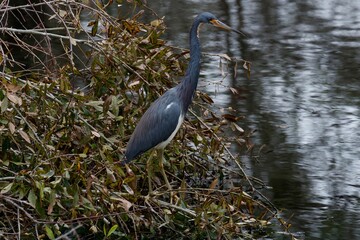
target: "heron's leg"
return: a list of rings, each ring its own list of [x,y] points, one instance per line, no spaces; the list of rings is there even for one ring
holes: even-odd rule
[[[153,161],[152,163],[153,152],[151,152],[149,157],[147,161],[147,165],[148,179],[148,194],[150,195],[152,192],[153,191],[152,186],[153,168]]]
[[[158,153],[159,163],[160,170],[162,174],[166,184],[169,190],[172,190],[172,188],[167,178],[167,176],[164,169],[164,165],[163,164],[165,159],[164,158],[164,149],[158,149]]]

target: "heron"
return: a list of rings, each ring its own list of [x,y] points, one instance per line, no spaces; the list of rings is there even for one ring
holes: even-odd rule
[[[202,24],[207,23],[213,26],[230,31],[233,31],[244,35],[243,33],[230,27],[222,22],[211,13],[207,12],[203,12],[194,19],[190,32],[190,60],[185,75],[179,84],[167,91],[155,101],[150,106],[143,115],[138,123],[127,144],[125,155],[125,164],[136,158],[143,153],[151,149],[156,149],[158,157],[160,171],[163,176],[167,188],[171,191],[172,189],[164,169],[164,150],[177,133],[184,120],[184,118],[192,101],[198,82],[200,70],[200,66],[201,54],[199,38],[199,29]],[[152,186],[153,168],[152,153],[147,161],[148,183],[149,195],[153,191]]]

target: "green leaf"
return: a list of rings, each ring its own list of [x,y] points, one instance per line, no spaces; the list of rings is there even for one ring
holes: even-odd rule
[[[56,176],[54,181],[50,182],[50,184],[51,184],[53,188],[57,186],[62,180],[62,177],[58,176]]]
[[[55,237],[53,231],[46,225],[45,224],[45,229],[47,237],[50,239],[55,239]]]
[[[45,185],[44,187],[44,182],[42,182],[36,181],[35,184],[36,186],[39,190],[39,194],[41,201],[44,197],[44,189]]]
[[[22,199],[26,196],[27,192],[22,183],[20,190],[19,188],[19,193],[18,198],[21,199]]]
[[[66,170],[63,175],[65,179],[70,179],[70,174],[68,170]]]
[[[98,30],[98,21],[95,21],[92,28],[91,33],[92,36],[95,36]]]
[[[95,108],[96,110],[101,112],[103,111],[103,107],[104,101],[90,101],[84,104],[90,106],[91,106]]]
[[[107,235],[107,233],[106,228],[104,223],[103,227],[103,231],[105,235],[106,237]]]
[[[13,182],[7,185],[7,186],[2,189],[0,193],[3,194],[4,194],[10,191],[13,185]]]
[[[116,225],[112,226],[108,233],[107,232],[107,237],[109,237],[115,230],[116,232],[116,230],[118,227],[117,223]]]
[[[55,206],[56,202],[56,193],[55,191],[51,191],[50,194],[49,200],[49,204],[47,210],[47,214],[50,215],[53,211],[53,207]]]
[[[30,137],[29,136],[26,132],[21,129],[18,131],[19,133],[26,142],[31,143]]]
[[[35,209],[36,209],[36,203],[38,198],[35,193],[33,189],[31,189],[28,195],[28,200],[31,206]]]
[[[55,170],[51,170],[46,173],[40,175],[44,178],[49,178],[53,176],[55,172],[53,171]]]
[[[8,99],[6,98],[4,98],[1,103],[1,113],[5,112],[8,107]]]

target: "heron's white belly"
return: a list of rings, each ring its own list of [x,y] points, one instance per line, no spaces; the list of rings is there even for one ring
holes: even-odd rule
[[[171,135],[170,134],[169,138],[155,146],[156,149],[162,149],[166,147],[174,137],[178,131],[180,127],[184,120],[184,115],[180,115],[180,117],[179,117],[177,125],[175,129]]]

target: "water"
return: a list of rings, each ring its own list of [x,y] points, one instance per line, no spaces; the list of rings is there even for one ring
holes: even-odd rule
[[[217,107],[232,107],[237,109],[239,115],[247,116],[245,120],[238,123],[246,130],[257,130],[253,137],[254,142],[259,146],[266,144],[266,149],[258,158],[242,157],[248,172],[264,181],[273,189],[266,193],[278,208],[283,209],[286,219],[291,217],[292,231],[302,233],[306,239],[360,239],[360,64],[360,1],[335,1],[330,0],[294,1],[285,0],[271,1],[252,0],[216,1],[163,1],[149,4],[161,16],[166,16],[165,21],[168,27],[166,38],[173,44],[182,47],[188,47],[188,31],[193,18],[198,13],[204,11],[212,12],[229,25],[249,33],[250,37],[245,40],[235,34],[213,30],[207,27],[202,30],[201,39],[204,52],[226,53],[230,55],[243,58],[252,62],[252,71],[250,80],[246,79],[240,68],[236,80],[231,73],[223,80],[218,58],[205,56],[202,71],[201,89],[211,93]],[[210,85],[207,82],[218,82],[238,89],[241,95],[232,95],[225,87]]]

